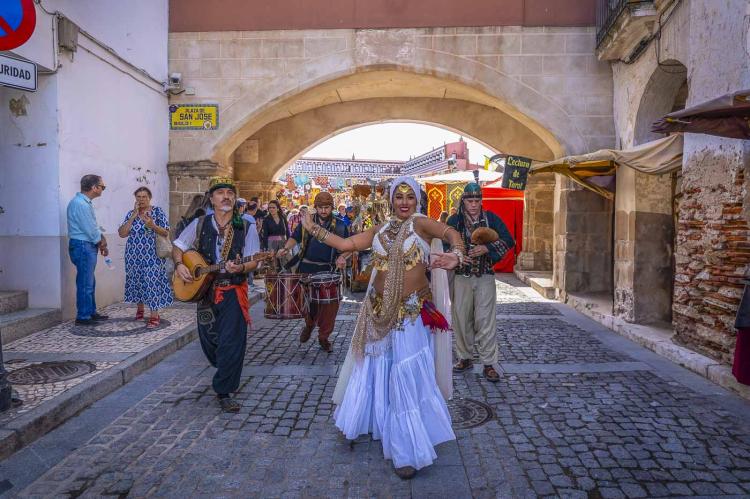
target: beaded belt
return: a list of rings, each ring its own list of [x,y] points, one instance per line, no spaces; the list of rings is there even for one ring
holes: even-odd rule
[[[429,287],[425,287],[412,293],[407,296],[402,298],[398,308],[396,328],[401,328],[407,318],[413,322],[418,318],[421,313],[425,301],[432,301],[432,295]],[[373,308],[373,312],[379,315],[382,309],[382,294],[378,293],[373,290],[369,295]]]

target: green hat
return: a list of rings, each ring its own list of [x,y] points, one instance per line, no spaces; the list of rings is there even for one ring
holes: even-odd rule
[[[209,187],[209,194],[213,193],[216,189],[223,188],[228,188],[232,190],[236,195],[236,186],[233,179],[229,177],[215,177],[210,180]]]
[[[481,188],[479,184],[474,182],[469,182],[464,188],[463,194],[463,198],[477,198],[482,199],[482,192]]]

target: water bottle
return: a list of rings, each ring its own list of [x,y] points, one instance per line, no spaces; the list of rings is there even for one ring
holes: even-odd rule
[[[106,266],[109,270],[115,270],[116,267],[115,266],[113,263],[112,259],[108,256],[107,256],[105,257],[104,258],[104,262]]]

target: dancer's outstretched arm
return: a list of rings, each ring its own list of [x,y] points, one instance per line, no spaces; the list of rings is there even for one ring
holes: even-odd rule
[[[452,249],[450,253],[431,253],[431,268],[453,269],[458,265],[462,265],[466,255],[463,241],[460,234],[456,230],[444,223],[425,217],[419,217],[415,219],[414,225],[415,229],[423,239],[430,241],[435,238],[440,239],[449,243]]]

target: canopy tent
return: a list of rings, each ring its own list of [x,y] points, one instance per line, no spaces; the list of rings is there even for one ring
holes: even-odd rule
[[[742,139],[750,139],[750,89],[731,93],[686,109],[668,114],[652,125],[652,131],[657,133],[680,132],[702,133],[724,137]]]
[[[424,184],[428,183],[435,184],[462,183],[474,182],[475,180],[473,171],[466,170],[462,171],[458,171],[446,174],[442,174],[426,177],[416,178],[417,181]],[[479,169],[479,182],[493,182],[502,178],[502,173]]]
[[[675,134],[625,150],[604,149],[581,155],[563,157],[553,161],[534,164],[530,170],[530,174],[553,172],[567,176],[580,185],[609,199],[613,199],[614,193],[597,184],[600,177],[615,175],[617,166],[626,166],[643,173],[657,175],[671,172],[681,167],[682,163],[683,143],[683,138],[681,134]]]

